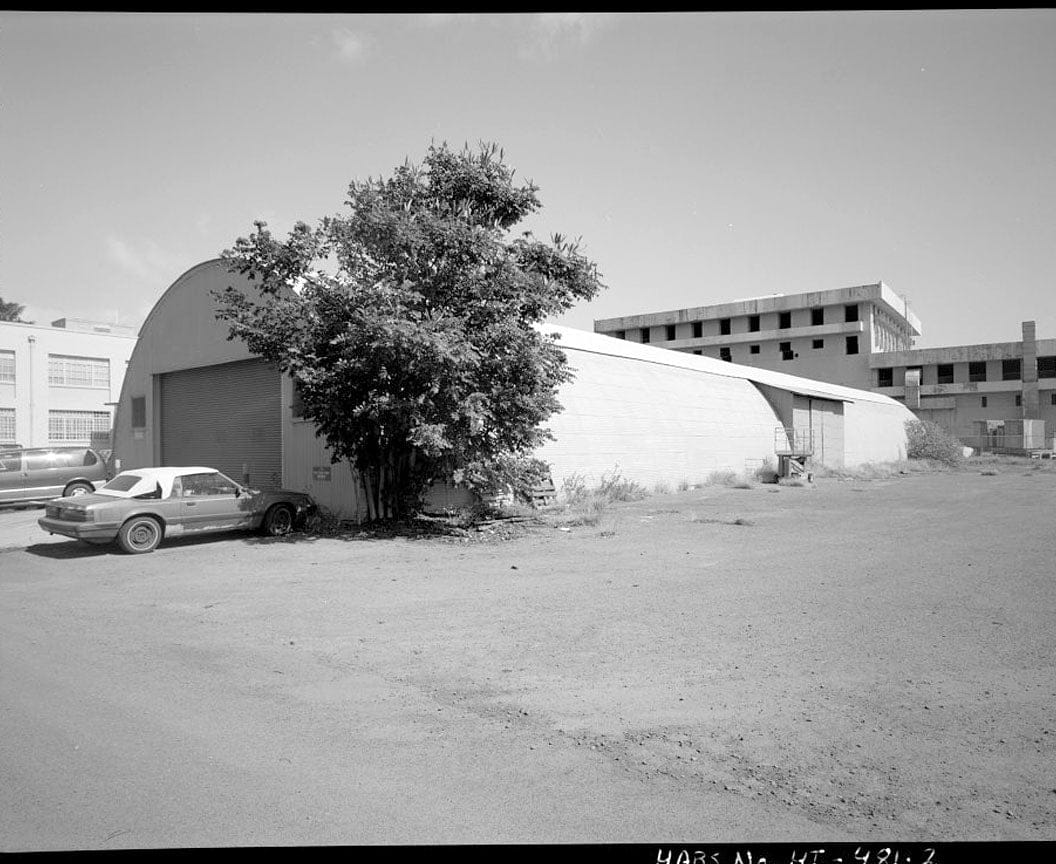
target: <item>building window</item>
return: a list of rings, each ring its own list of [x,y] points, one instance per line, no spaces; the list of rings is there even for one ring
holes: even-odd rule
[[[15,383],[15,353],[12,351],[0,351],[0,383]]]
[[[850,355],[859,354],[858,335],[846,336],[846,354]]]
[[[1020,394],[1016,394],[1015,397],[1015,406],[1017,407],[1021,407],[1022,403],[1022,395]]]
[[[676,329],[675,325],[666,325],[666,341],[675,341],[676,337]]]
[[[781,342],[779,345],[779,349],[783,361],[792,360],[794,356],[791,347],[791,342]]]
[[[1052,405],[1056,405],[1056,392],[1050,394],[1050,402]]]
[[[986,361],[969,361],[969,382],[985,382],[987,379],[987,366]]]
[[[820,349],[824,348],[824,339],[813,339],[812,342],[812,349]]]
[[[701,349],[694,349],[692,353],[699,356],[703,353]]]
[[[110,385],[109,359],[103,358],[96,358],[48,354],[48,381],[50,386],[59,386],[104,389],[109,389]]]
[[[645,344],[650,342],[650,331],[648,327],[646,327],[641,329],[641,333],[640,338],[641,343]]]
[[[1021,361],[1018,357],[1014,359],[1007,359],[1002,361],[1002,380],[1019,380],[1021,373]]]
[[[791,311],[779,312],[779,329],[790,329],[792,325],[791,320]]]
[[[692,338],[702,338],[703,334],[703,322],[697,321],[692,323]]]
[[[1056,378],[1056,356],[1037,357],[1038,378]],[[0,380],[3,380],[2,373],[0,371]],[[0,359],[1,364],[3,359]]]
[[[858,304],[847,304],[845,307],[845,322],[857,322],[859,319],[859,309]]]
[[[750,354],[760,354],[760,345],[755,344],[749,346],[749,350]]]
[[[720,331],[720,335],[731,335],[731,318],[724,318],[719,320]]]
[[[877,387],[893,387],[893,368],[879,368],[877,371]]]
[[[937,369],[937,384],[950,384],[954,383],[954,369],[953,364],[938,364]]]
[[[732,362],[731,349],[728,347],[720,347],[719,351],[721,360],[729,362]]]
[[[981,407],[986,408],[984,407],[988,407],[988,397],[986,396],[982,396],[981,399]]]
[[[626,340],[626,330],[616,330],[614,335],[616,339]]]
[[[758,332],[760,329],[760,315],[750,315],[749,318],[749,332]]]
[[[146,427],[146,402],[145,397],[132,397],[131,402],[131,424],[134,429],[141,429]]]
[[[824,324],[824,308],[822,307],[811,308],[811,322],[812,326],[819,326]]]
[[[15,408],[0,408],[0,443],[15,443],[16,439],[15,434]]]
[[[89,443],[93,432],[110,432],[110,412],[52,410],[48,412],[49,428],[49,441],[56,442],[78,442]]]

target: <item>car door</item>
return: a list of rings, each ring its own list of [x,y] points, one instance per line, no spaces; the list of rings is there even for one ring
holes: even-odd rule
[[[23,497],[27,500],[53,498],[61,496],[65,485],[65,476],[68,469],[69,455],[61,450],[40,449],[23,451]]]
[[[247,521],[248,514],[244,507],[237,484],[218,472],[183,475],[179,477],[181,508],[181,520],[187,533],[228,530],[242,527]]]
[[[11,451],[4,453],[0,453],[0,503],[21,500],[25,494],[23,490],[24,484],[22,464],[22,455],[20,451]]]

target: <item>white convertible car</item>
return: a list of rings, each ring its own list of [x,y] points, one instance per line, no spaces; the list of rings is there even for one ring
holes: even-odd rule
[[[46,506],[45,516],[37,520],[40,527],[51,534],[59,534],[95,544],[117,543],[128,554],[153,552],[163,538],[218,531],[258,529],[271,536],[283,535],[304,525],[317,509],[308,494],[282,490],[257,491],[245,487],[216,470],[208,467],[156,467],[124,471],[93,493],[57,499]]]

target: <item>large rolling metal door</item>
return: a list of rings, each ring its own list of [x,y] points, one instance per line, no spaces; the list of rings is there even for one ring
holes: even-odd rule
[[[243,465],[247,466],[251,485],[257,488],[276,488],[282,483],[280,375],[275,368],[260,360],[247,360],[162,374],[159,380],[161,465],[213,467],[237,480],[242,479]]]

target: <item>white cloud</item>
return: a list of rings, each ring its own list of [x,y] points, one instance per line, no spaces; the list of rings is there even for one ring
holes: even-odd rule
[[[332,37],[338,53],[338,57],[342,62],[352,64],[362,62],[369,51],[369,41],[365,36],[345,28],[332,31]]]
[[[570,47],[583,47],[592,41],[601,33],[615,26],[620,18],[616,14],[608,13],[541,13],[533,16],[525,42],[521,46],[521,56],[536,59],[548,59],[561,50]]]

